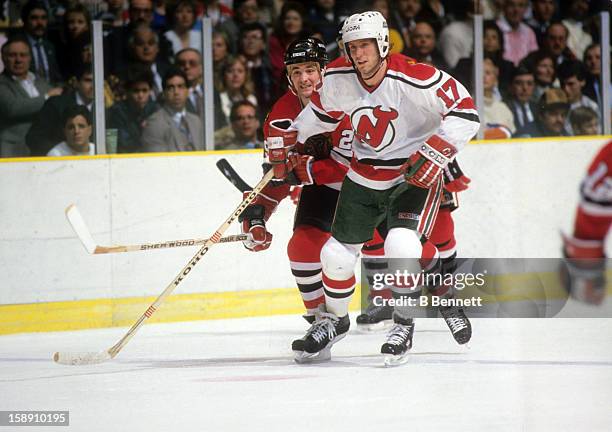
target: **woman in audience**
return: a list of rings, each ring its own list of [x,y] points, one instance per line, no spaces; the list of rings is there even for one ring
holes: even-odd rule
[[[196,20],[195,5],[192,0],[179,0],[169,11],[168,17],[171,29],[164,33],[165,37],[169,40],[172,46],[173,53],[175,54],[185,48],[191,48],[196,49],[201,52],[202,48],[202,39],[201,32],[193,29]]]
[[[86,155],[95,155],[95,145],[89,141],[92,134],[92,128],[91,115],[87,107],[80,105],[76,105],[66,109],[63,116],[64,131],[65,141],[60,142],[49,151],[47,156],[63,156]]]
[[[223,83],[222,91],[218,93],[218,97],[216,103],[221,103],[221,110],[225,117],[225,124],[230,124],[230,115],[233,104],[239,101],[247,100],[257,107],[257,100],[254,91],[254,86],[248,71],[247,65],[241,57],[229,57],[222,70]]]
[[[86,7],[77,2],[75,5],[67,9],[64,16],[62,32],[60,36],[57,53],[59,66],[62,74],[66,79],[73,77],[79,69],[83,63],[81,58],[81,54],[85,46],[91,43],[91,31],[90,27],[91,17]]]
[[[486,139],[493,139],[510,138],[515,131],[515,127],[512,113],[506,104],[496,97],[495,89],[497,89],[499,72],[497,67],[491,59],[485,58],[483,64],[484,109],[484,121],[481,127],[484,127],[484,135]]]
[[[229,54],[229,41],[225,33],[221,32],[215,31],[212,37],[213,66],[214,84],[215,90],[222,91],[223,85],[223,77],[222,71],[227,61]]]
[[[538,101],[542,94],[548,89],[554,87],[559,87],[558,81],[556,81],[556,76],[555,63],[552,56],[540,50],[534,57],[533,64],[528,66],[533,72],[535,79],[536,86],[532,97],[532,101]]]

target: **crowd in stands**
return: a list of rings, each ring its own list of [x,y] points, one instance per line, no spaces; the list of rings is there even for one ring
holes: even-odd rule
[[[91,154],[95,146],[92,135],[93,76],[92,71],[92,18],[103,21],[104,99],[108,145],[119,153],[203,150],[204,95],[213,93],[216,149],[258,148],[262,146],[261,126],[272,105],[287,89],[283,56],[288,45],[299,37],[314,36],[323,40],[332,59],[340,55],[338,32],[344,19],[355,11],[379,10],[389,23],[391,52],[400,52],[449,72],[473,91],[473,17],[476,12],[484,16],[484,115],[482,126],[485,138],[591,135],[601,133],[601,115],[602,99],[599,12],[611,9],[609,0],[231,0],[48,0],[0,0],[0,157]],[[202,73],[202,17],[210,17],[213,25],[212,55],[214,64],[213,88],[205,88]]]

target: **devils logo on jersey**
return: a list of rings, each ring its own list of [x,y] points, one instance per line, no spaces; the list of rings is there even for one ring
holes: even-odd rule
[[[360,141],[373,147],[378,152],[382,150],[392,143],[395,136],[395,128],[392,121],[398,117],[398,112],[392,108],[388,111],[383,110],[381,105],[374,107],[366,107],[360,108],[353,112],[351,116],[351,123],[354,127],[355,135]]]

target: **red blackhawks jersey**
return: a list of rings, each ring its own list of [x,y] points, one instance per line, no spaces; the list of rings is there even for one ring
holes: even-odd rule
[[[403,176],[398,169],[422,144],[434,135],[448,142],[460,151],[479,129],[479,120],[474,103],[467,90],[450,75],[431,66],[418,63],[402,54],[392,54],[388,57],[385,77],[377,87],[369,88],[363,83],[350,62],[342,57],[329,64],[321,88],[313,95],[309,104],[297,117],[292,126],[298,130],[298,141],[303,142],[312,135],[332,131],[348,118],[353,131],[352,142],[353,156],[347,176],[355,182],[373,189],[384,190],[403,182]]]

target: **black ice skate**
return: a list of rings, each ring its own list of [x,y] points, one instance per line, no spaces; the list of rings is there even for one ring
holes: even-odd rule
[[[392,306],[384,305],[376,306],[374,303],[372,298],[370,298],[369,303],[365,311],[356,318],[357,328],[362,331],[376,331],[385,329],[392,324],[393,308]]]
[[[301,354],[304,350],[304,342],[308,334],[307,332],[306,335],[299,339],[294,340],[292,343],[292,351],[293,349],[295,355]],[[303,315],[303,317],[308,323],[312,325],[313,324],[315,320],[315,316],[313,315]]]
[[[461,308],[454,306],[447,307],[440,307],[439,310],[451,332],[456,342],[461,345],[465,344],[470,341],[472,332],[471,323]]]
[[[298,339],[292,344],[292,348],[298,348],[294,350],[295,357],[294,358],[297,363],[304,363],[308,362],[329,360],[331,357],[331,347],[338,341],[347,335],[350,325],[348,314],[340,318],[333,314],[326,312],[323,307],[316,314],[315,321],[307,332],[301,344]],[[299,348],[303,348],[300,352]]]
[[[408,355],[409,351],[412,347],[412,341],[414,330],[414,323],[412,318],[404,319],[394,313],[393,318],[394,324],[387,336],[387,341],[381,346],[381,352],[384,356],[384,362],[385,366],[394,366],[404,364],[408,359]]]

